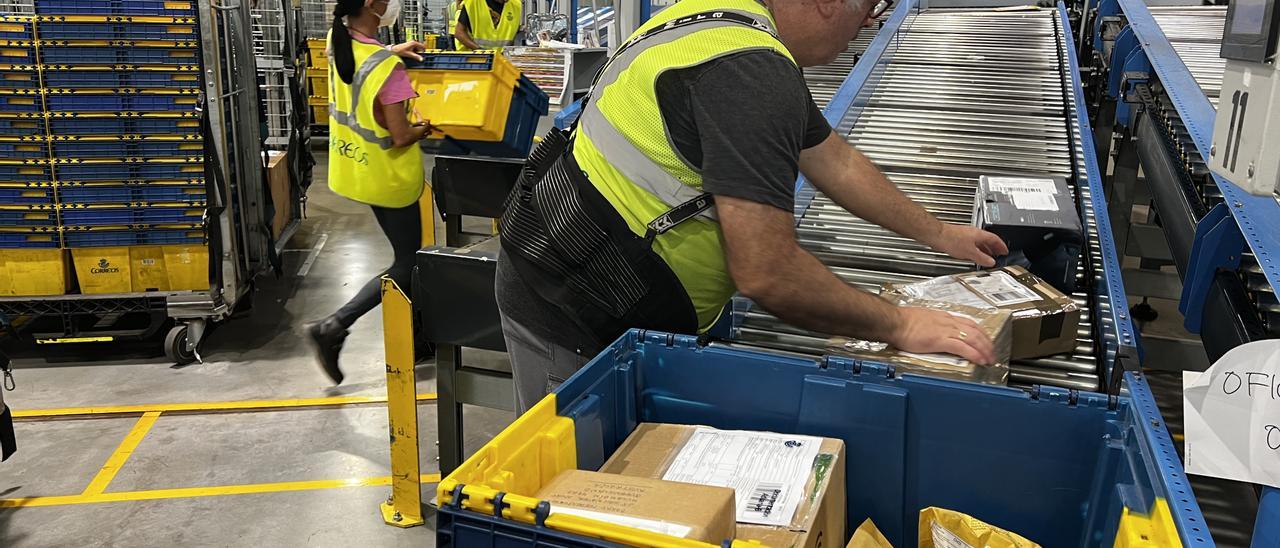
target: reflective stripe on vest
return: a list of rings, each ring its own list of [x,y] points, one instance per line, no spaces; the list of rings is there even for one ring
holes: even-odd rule
[[[656,82],[665,71],[694,67],[728,55],[752,50],[773,51],[792,61],[790,54],[773,33],[775,26],[768,10],[754,0],[683,0],[663,10],[628,39],[609,62],[594,85],[575,134],[573,154],[581,169],[637,235],[645,235],[653,222],[675,207],[703,195],[701,173],[672,144],[657,101]],[[700,330],[709,328],[735,289],[725,263],[719,224],[714,209],[709,209],[653,239],[653,250],[664,260],[680,280],[696,308]]]
[[[390,132],[377,122],[378,92],[400,62],[394,54],[379,46],[350,40],[356,68],[350,84],[344,83],[337,74],[336,62],[331,61],[329,70],[330,144],[328,185],[335,193],[356,201],[380,207],[399,208],[414,204],[420,197],[426,183],[421,153],[416,145],[396,147]]]
[[[483,49],[499,49],[512,45],[519,27],[522,10],[522,4],[520,0],[506,0],[497,25],[495,26],[486,0],[463,0],[470,23],[468,30],[471,39]]]
[[[334,95],[331,93],[329,106],[332,120],[338,124],[344,126],[360,135],[364,140],[377,145],[384,150],[394,148],[394,140],[389,136],[379,137],[374,130],[360,126],[354,114],[341,111],[334,101]],[[384,49],[380,49],[376,52],[373,52],[360,66],[354,75],[351,85],[351,104],[354,109],[359,104],[362,90],[365,83],[374,70],[384,61],[395,55]]]

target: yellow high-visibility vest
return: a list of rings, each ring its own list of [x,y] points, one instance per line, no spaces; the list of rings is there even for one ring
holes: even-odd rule
[[[486,0],[463,0],[463,4],[468,14],[470,25],[468,31],[473,41],[483,49],[501,49],[514,43],[515,36],[520,26],[522,14],[522,0],[507,0],[504,5],[497,24],[493,22]],[[465,46],[459,43],[458,50],[468,50]]]
[[[344,83],[337,74],[335,61],[329,62],[329,149],[328,185],[335,193],[353,200],[372,205],[391,208],[405,207],[416,202],[423,192],[425,178],[422,155],[417,145],[395,147],[390,132],[376,122],[377,94],[396,66],[403,64],[398,56],[381,47],[352,40],[356,70],[351,84]]]
[[[683,0],[662,11],[636,31],[632,38],[672,22],[671,27],[621,50],[603,70],[576,129],[573,152],[577,164],[638,237],[646,234],[646,225],[673,208],[703,194],[701,174],[674,148],[659,108],[655,84],[664,71],[691,67],[746,50],[774,51],[795,62],[775,33],[775,24],[769,11],[755,0]],[[696,311],[700,332],[710,328],[736,289],[728,271],[722,245],[721,228],[713,208],[654,238],[652,249],[668,264],[687,292]],[[700,14],[711,14],[695,23],[676,21]]]

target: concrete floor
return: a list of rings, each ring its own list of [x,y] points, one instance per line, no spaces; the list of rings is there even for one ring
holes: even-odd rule
[[[343,352],[344,384],[334,388],[320,370],[301,335],[303,323],[332,312],[390,262],[390,250],[367,207],[332,195],[324,182],[323,150],[309,197],[306,219],[284,255],[284,275],[258,279],[252,313],[224,323],[209,333],[201,352],[205,362],[177,368],[158,354],[161,341],[125,346],[96,345],[59,349],[53,355],[19,358],[14,365],[18,390],[6,394],[6,401],[17,410],[134,404],[386,395],[380,308],[357,322]],[[383,524],[377,505],[389,495],[389,486],[371,486],[302,491],[0,509],[0,546],[8,548],[82,546],[434,546],[431,528],[398,529]],[[198,415],[162,415],[108,487],[113,492],[318,480],[363,479],[390,474],[386,411],[382,406],[355,407]],[[18,422],[19,451],[0,467],[0,498],[76,495],[82,492],[136,422],[137,418]],[[508,412],[468,407],[466,411],[468,451],[474,451],[514,419]],[[436,408],[430,402],[419,406],[422,474],[436,473]],[[418,392],[435,392],[434,363],[417,366]],[[298,271],[323,237],[324,244],[304,277]],[[424,486],[424,500],[431,499],[433,486]]]

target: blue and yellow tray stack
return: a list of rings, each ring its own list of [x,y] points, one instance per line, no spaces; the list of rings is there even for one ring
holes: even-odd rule
[[[208,289],[204,147],[198,110],[201,62],[195,0],[37,0],[34,16],[0,18],[0,29],[29,33],[9,40],[1,58],[3,95],[15,108],[5,107],[0,120],[0,157],[6,158],[0,169],[0,252],[7,255],[9,281],[0,277],[0,295],[46,295],[77,291],[88,294]]]

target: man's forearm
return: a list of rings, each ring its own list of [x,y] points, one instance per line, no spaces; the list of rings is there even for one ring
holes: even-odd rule
[[[887,340],[897,328],[897,308],[876,296],[847,284],[833,273],[814,256],[797,246],[792,246],[781,257],[780,265],[786,265],[786,273],[776,273],[764,287],[752,288],[744,293],[759,305],[785,322],[803,328],[828,334],[848,336],[881,341]]]
[[[474,41],[470,36],[468,31],[464,25],[458,24],[455,28],[454,38],[456,39],[466,47],[472,50],[476,50],[481,49],[477,42]]]
[[[831,138],[817,147],[816,161],[827,165],[807,166],[806,175],[815,186],[836,203],[857,216],[909,238],[933,245],[944,227],[939,220],[904,194],[865,156],[833,133]]]

